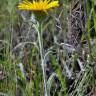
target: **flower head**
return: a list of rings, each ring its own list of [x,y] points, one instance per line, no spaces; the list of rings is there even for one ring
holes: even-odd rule
[[[25,10],[38,11],[42,11],[46,13],[47,13],[48,10],[52,8],[58,7],[59,5],[59,1],[57,0],[33,0],[32,2],[25,0],[19,4],[18,7],[20,10]]]

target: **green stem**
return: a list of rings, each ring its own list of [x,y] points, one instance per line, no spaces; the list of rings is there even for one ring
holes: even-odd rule
[[[89,50],[90,62],[91,64],[92,56],[92,51],[91,53],[92,49],[90,41],[90,34],[88,32],[87,37],[87,38]]]
[[[43,60],[44,62],[43,53],[43,48],[42,44],[43,46],[42,41],[42,34],[41,36],[42,32],[42,23],[39,23],[38,38],[39,44],[41,59],[41,65],[43,73],[44,84],[44,88],[45,96],[47,96],[47,91],[46,78],[45,69],[44,64]]]

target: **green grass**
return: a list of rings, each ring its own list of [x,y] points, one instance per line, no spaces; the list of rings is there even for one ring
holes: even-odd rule
[[[37,33],[39,26],[32,18],[30,20],[30,13],[26,12],[27,11],[22,12],[18,10],[17,6],[19,2],[19,0],[2,0],[4,1],[0,1],[0,96],[45,96],[45,92],[44,88],[46,83],[47,96],[52,96],[88,96],[86,95],[92,96],[92,94],[95,94],[96,88],[96,75],[96,69],[95,71],[96,65],[96,42],[96,21],[96,13],[94,8],[96,1],[92,0],[92,4],[90,5],[88,1],[89,0],[86,0],[85,4],[86,12],[85,10],[86,15],[85,22],[86,20],[85,26],[83,31],[82,40],[86,40],[87,43],[81,47],[79,51],[75,49],[75,51],[71,52],[74,48],[69,44],[66,42],[68,38],[67,37],[68,31],[69,33],[70,27],[69,25],[70,23],[69,19],[70,15],[70,5],[72,4],[70,0],[66,0],[62,1],[62,5],[59,9],[53,10],[51,10],[50,14],[48,14],[47,18],[43,23],[42,29],[42,33],[40,33],[41,37],[40,38],[42,47],[41,50],[42,51],[40,54],[40,43],[38,40],[38,33]],[[78,63],[79,63],[84,67],[83,71],[78,69]],[[40,65],[43,60],[43,66]],[[83,50],[81,54],[80,55],[80,50]],[[42,67],[44,67],[44,71],[42,71]],[[45,84],[44,81],[44,74],[45,76]],[[41,58],[41,54],[42,52],[42,57],[44,58]],[[80,62],[77,61],[80,60]]]

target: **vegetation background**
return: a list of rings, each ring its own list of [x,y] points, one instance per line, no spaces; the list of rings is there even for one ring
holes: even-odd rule
[[[96,0],[60,0],[60,7],[55,10],[51,10],[48,15],[45,21],[44,22],[45,26],[43,28],[42,38],[43,44],[43,50],[45,54],[45,66],[47,89],[48,96],[96,96],[96,40]],[[35,24],[38,27],[36,22],[34,18],[34,14],[31,12],[22,11],[18,10],[17,6],[21,0],[0,0],[0,96],[45,96],[43,78],[42,73],[42,69],[40,63],[40,56],[38,48],[38,42],[37,33],[34,27]]]

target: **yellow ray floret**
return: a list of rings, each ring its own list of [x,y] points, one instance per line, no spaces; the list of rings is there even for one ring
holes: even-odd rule
[[[19,9],[22,10],[26,10],[39,11],[44,11],[44,12],[52,8],[60,6],[59,5],[59,1],[57,0],[53,1],[55,0],[50,1],[52,0],[42,0],[36,1],[38,0],[34,0],[31,2],[26,0],[26,1],[21,2],[18,6]]]

